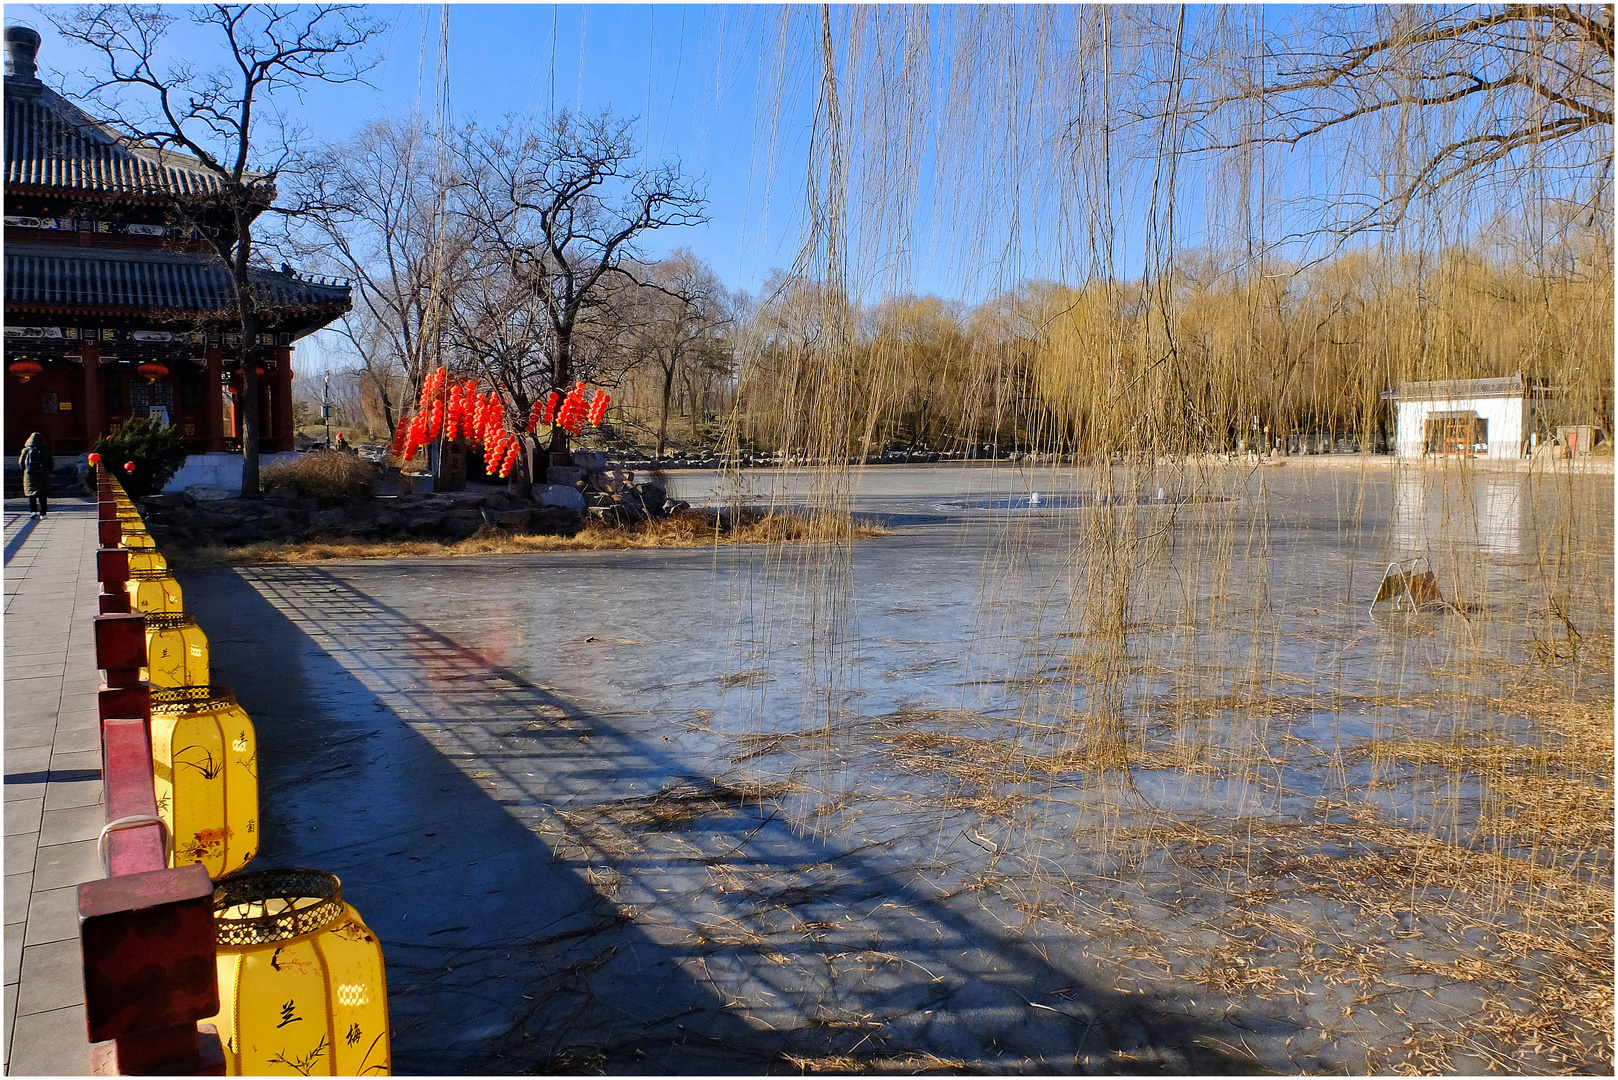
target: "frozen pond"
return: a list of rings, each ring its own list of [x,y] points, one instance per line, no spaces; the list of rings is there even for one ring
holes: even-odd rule
[[[1612,479],[1462,470],[1309,467],[1128,470],[881,467],[855,475],[851,506],[892,523],[890,534],[839,550],[804,547],[612,552],[259,567],[185,575],[187,602],[211,637],[216,681],[232,685],[260,728],[265,828],[262,863],[331,869],[386,945],[399,1072],[708,1071],[951,1067],[996,1071],[1388,1071],[1401,1064],[1610,1071],[1611,1041],[1552,991],[1611,985],[1611,751],[1580,717],[1612,708]],[[797,504],[838,495],[811,473],[747,473],[739,493],[713,474],[674,474],[674,494],[695,503]],[[1450,605],[1409,618],[1366,611],[1388,561],[1425,556]],[[1534,1052],[1506,1021],[1545,1013]]]

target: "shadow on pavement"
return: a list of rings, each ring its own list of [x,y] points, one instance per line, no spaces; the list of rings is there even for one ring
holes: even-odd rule
[[[1173,1012],[1169,1002],[1099,989],[1062,950],[1030,942],[937,867],[899,863],[880,850],[848,849],[793,828],[778,793],[705,778],[601,716],[593,716],[316,568],[284,566],[185,575],[186,598],[210,639],[215,681],[232,686],[259,728],[263,835],[257,866],[311,866],[332,871],[386,946],[396,1071],[415,1073],[574,1071],[715,1073],[834,1069],[1214,1073],[1258,1071],[1235,1025],[1210,1025]]]

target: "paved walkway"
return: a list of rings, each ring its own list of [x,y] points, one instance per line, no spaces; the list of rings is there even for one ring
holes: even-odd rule
[[[29,519],[25,500],[6,500],[4,507],[4,949],[5,1067],[7,1074],[84,1075],[89,1070],[74,886],[100,875],[95,840],[103,821],[92,620],[97,610],[95,503],[78,497],[57,502],[43,522]]]

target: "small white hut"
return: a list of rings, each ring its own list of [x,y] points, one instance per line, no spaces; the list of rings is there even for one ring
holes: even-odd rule
[[[1428,455],[1458,455],[1519,459],[1526,451],[1535,403],[1531,399],[1533,392],[1520,374],[1502,378],[1408,383],[1382,395],[1396,408],[1396,454],[1401,457],[1420,457]]]

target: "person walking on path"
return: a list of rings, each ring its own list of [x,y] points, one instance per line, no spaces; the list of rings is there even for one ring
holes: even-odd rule
[[[28,498],[32,518],[43,518],[47,515],[51,478],[54,468],[54,462],[43,434],[37,431],[30,435],[19,457],[19,465],[24,474],[24,491]]]

